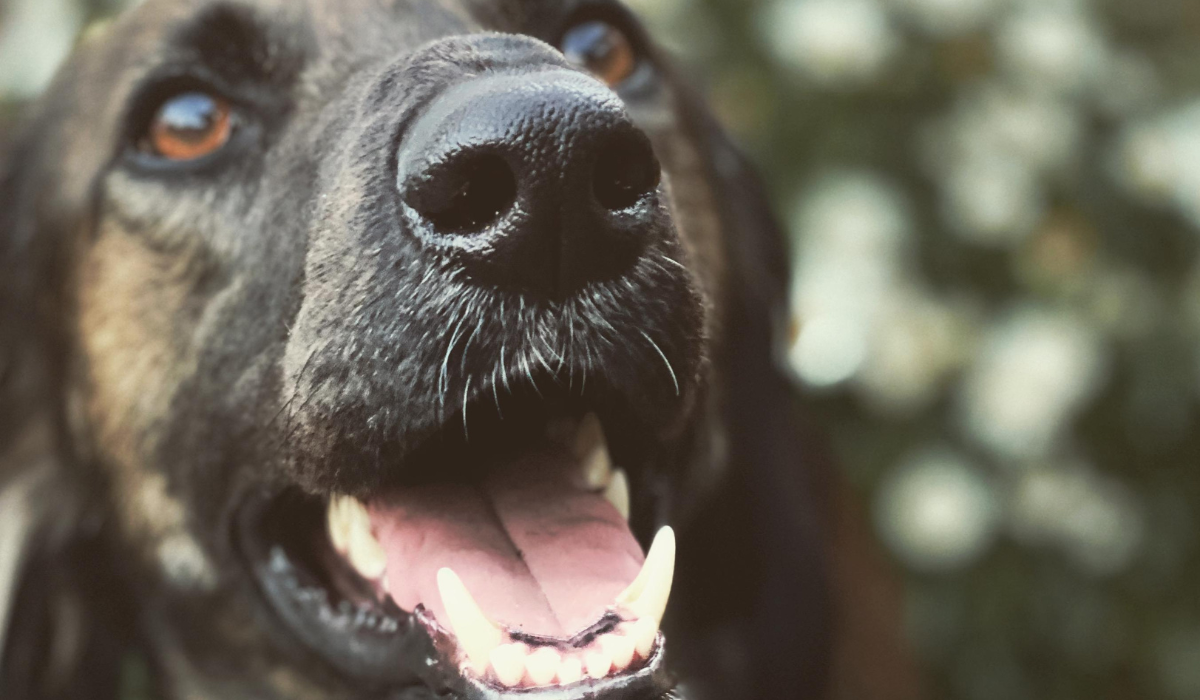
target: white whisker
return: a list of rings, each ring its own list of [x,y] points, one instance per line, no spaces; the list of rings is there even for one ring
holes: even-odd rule
[[[499,366],[494,366],[492,372],[491,378],[492,390],[493,395],[498,417],[503,420],[502,412],[498,394],[496,371]]]
[[[657,257],[667,263],[673,265],[686,272],[688,271],[687,267],[682,263],[672,258],[664,253],[660,253]]]
[[[500,360],[501,378],[507,393],[511,394],[511,388],[508,381],[505,359],[505,344],[502,340],[500,352]]]
[[[462,413],[464,436],[465,441],[469,442],[469,436],[467,416],[468,402],[468,398],[470,386],[470,378],[468,375],[464,388],[462,403]]]
[[[647,334],[643,331],[638,331],[650,344],[654,348],[661,358],[666,366],[673,382],[675,390],[676,396],[681,396],[681,391],[676,374],[669,360],[655,341]]]
[[[459,320],[448,344],[441,368],[438,382],[439,404],[439,421],[444,414],[445,404],[445,394],[449,391],[448,368],[449,361],[464,323],[465,317],[460,316]]]
[[[520,363],[532,387],[540,398],[542,395],[539,388],[537,387],[535,379],[528,362],[528,358],[523,355],[520,358]]]

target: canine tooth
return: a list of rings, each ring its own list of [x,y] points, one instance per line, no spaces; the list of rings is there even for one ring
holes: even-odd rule
[[[352,532],[348,547],[347,556],[354,568],[365,578],[369,580],[379,580],[383,575],[386,568],[386,551],[367,529],[357,529]]]
[[[588,456],[598,447],[606,447],[606,440],[602,425],[596,413],[588,413],[579,421],[575,436],[573,448],[574,455],[580,459]]]
[[[497,646],[491,651],[489,656],[492,668],[498,680],[505,686],[517,686],[525,675],[526,667],[526,650],[523,645],[514,643]]]
[[[386,565],[386,554],[371,532],[370,518],[366,506],[356,499],[348,496],[337,496],[331,500],[327,514],[331,541],[336,549],[347,557],[354,568],[367,579],[375,580],[382,576]]]
[[[437,575],[437,583],[449,624],[459,643],[473,665],[478,669],[486,668],[489,657],[502,641],[502,630],[487,618],[457,575],[450,568],[441,568]]]
[[[557,677],[560,684],[565,685],[577,682],[583,678],[583,665],[581,660],[577,657],[572,656],[563,659],[558,668]]]
[[[617,599],[617,603],[624,605],[639,618],[649,618],[653,620],[656,628],[660,626],[669,596],[673,580],[676,546],[674,531],[668,526],[663,526],[656,535],[641,571],[635,580]]]
[[[541,647],[528,656],[525,661],[527,673],[535,685],[542,686],[548,685],[553,682],[558,671],[561,660],[561,653],[550,647]]]
[[[648,617],[644,617],[639,619],[633,626],[630,634],[635,644],[635,649],[638,655],[643,658],[648,658],[657,638],[658,630],[658,626],[652,618]]]
[[[630,516],[630,491],[627,477],[624,470],[618,469],[612,473],[611,481],[604,492],[604,497],[613,505],[627,522]]]
[[[349,547],[352,534],[355,530],[364,527],[369,529],[369,516],[364,505],[352,496],[338,495],[331,498],[327,512],[327,518],[331,539],[338,551],[345,553]]]
[[[613,669],[622,670],[630,665],[632,660],[635,648],[633,640],[623,635],[610,633],[601,636],[598,641],[605,654],[612,659]]]
[[[609,655],[601,651],[590,651],[585,656],[584,662],[587,674],[590,678],[597,679],[601,679],[607,676],[612,666],[612,660]]]
[[[343,503],[349,497],[341,496],[334,496],[329,502],[327,510],[327,526],[331,541],[335,549],[343,554],[347,551],[351,526]]]
[[[610,455],[606,444],[602,441],[588,455],[584,457],[580,470],[582,477],[583,486],[586,490],[594,492],[604,489],[610,485],[614,477],[613,469]]]

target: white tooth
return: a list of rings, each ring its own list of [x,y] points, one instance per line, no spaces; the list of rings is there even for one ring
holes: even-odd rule
[[[380,579],[386,567],[386,553],[371,531],[370,519],[366,506],[353,497],[340,497],[341,520],[344,524],[345,553],[350,562],[361,575],[370,580]]]
[[[348,558],[358,573],[368,580],[374,581],[382,578],[386,569],[386,554],[381,545],[367,532],[359,530],[352,537],[347,554]]]
[[[500,645],[503,635],[499,627],[489,621],[457,575],[450,568],[443,568],[438,571],[437,582],[443,605],[447,615],[449,625],[454,633],[460,646],[476,669],[485,668],[492,652]]]
[[[561,660],[561,654],[551,647],[540,647],[526,658],[526,671],[535,685],[544,686],[552,683],[558,671]]]
[[[635,580],[617,599],[617,603],[624,605],[639,618],[649,618],[653,620],[656,628],[660,625],[668,600],[673,580],[676,546],[674,531],[668,526],[663,526],[656,535],[641,571]]]
[[[613,468],[607,445],[602,441],[588,455],[584,457],[580,467],[583,488],[593,492],[602,490],[609,486],[613,479]]]
[[[573,445],[573,452],[575,457],[581,459],[590,455],[597,447],[605,446],[606,440],[602,425],[596,413],[589,413],[579,421]]]
[[[634,641],[625,635],[609,633],[601,636],[598,641],[605,654],[612,659],[613,668],[619,671],[628,667],[632,660],[634,652]]]
[[[334,496],[329,502],[327,510],[327,525],[331,541],[335,549],[340,553],[345,554],[348,546],[351,524],[346,514],[344,503],[349,498],[344,496]]]
[[[658,626],[656,622],[651,617],[646,617],[640,619],[634,624],[630,633],[635,645],[635,649],[638,655],[642,658],[648,658],[657,638]]]
[[[573,656],[563,659],[559,666],[557,674],[558,682],[563,685],[567,685],[577,682],[583,678],[583,664],[579,658]]]
[[[492,668],[501,684],[512,687],[520,683],[525,674],[527,652],[523,645],[514,643],[501,645],[493,649],[489,655]]]
[[[600,679],[607,676],[612,666],[612,661],[609,655],[601,651],[591,651],[586,654],[584,662],[586,667],[587,675],[594,679]]]
[[[612,474],[611,480],[604,492],[604,497],[613,505],[627,522],[630,516],[630,491],[627,476],[623,470],[617,469]]]

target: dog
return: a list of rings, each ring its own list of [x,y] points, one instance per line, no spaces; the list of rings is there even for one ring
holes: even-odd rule
[[[0,696],[7,700],[62,698],[524,698],[617,700],[822,697],[830,676],[830,597],[820,481],[796,425],[795,399],[776,357],[785,332],[786,253],[762,185],[747,162],[628,9],[610,0],[150,0],[86,36],[5,149],[0,193]]]

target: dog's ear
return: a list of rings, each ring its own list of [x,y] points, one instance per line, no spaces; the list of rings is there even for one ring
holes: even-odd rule
[[[0,457],[11,451],[38,417],[45,402],[41,385],[47,379],[38,358],[39,335],[36,322],[43,257],[32,211],[34,207],[38,133],[27,133],[19,136],[0,153],[0,200],[5,203],[0,209]],[[0,484],[16,468],[10,458],[0,462]]]
[[[716,349],[725,424],[729,426],[730,480],[699,521],[702,532],[691,535],[703,543],[710,561],[716,544],[733,571],[717,574],[729,583],[716,588],[711,605],[727,605],[730,600],[745,601],[742,650],[757,698],[823,698],[830,668],[832,614],[827,579],[828,465],[816,443],[805,438],[798,401],[783,365],[786,338],[789,267],[784,238],[763,183],[751,163],[694,95],[687,114],[694,139],[702,144],[724,226],[726,265],[730,272],[724,295],[724,346]],[[744,688],[729,688],[731,696],[745,697]]]
[[[52,123],[45,103],[0,153],[0,319],[0,698],[7,700],[37,700],[116,697],[116,675],[126,648],[122,634],[108,620],[115,597],[102,553],[101,533],[106,521],[95,508],[95,484],[89,483],[72,450],[67,428],[65,388],[65,337],[69,314],[65,300],[67,231],[46,210],[55,198]]]
[[[36,662],[28,657],[37,644],[31,642],[27,619],[31,562],[46,555],[42,536],[53,517],[46,501],[48,485],[57,481],[61,466],[54,455],[50,379],[46,362],[39,351],[43,344],[37,318],[44,260],[34,215],[41,129],[31,123],[4,145],[0,157],[0,261],[0,694],[4,697],[31,697]]]
[[[728,261],[734,273],[735,293],[746,305],[773,325],[782,324],[787,315],[786,300],[790,277],[789,259],[783,231],[775,215],[766,187],[754,165],[709,112],[695,108],[692,130],[703,145],[711,178],[719,194],[717,203],[728,235],[726,239]],[[782,341],[781,327],[773,327],[772,332]]]

